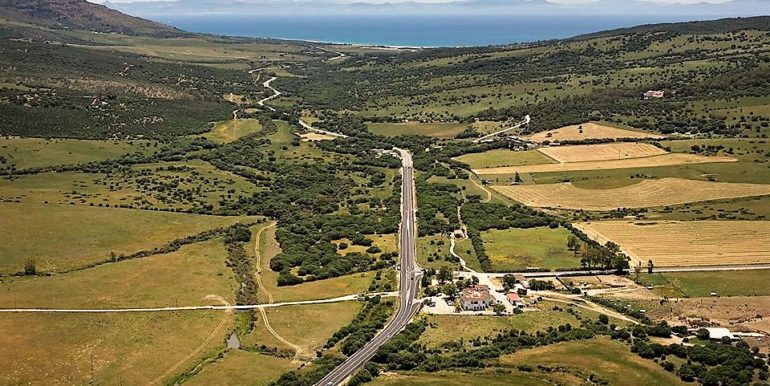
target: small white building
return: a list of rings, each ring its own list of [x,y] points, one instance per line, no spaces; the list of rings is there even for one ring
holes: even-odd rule
[[[738,338],[733,335],[731,331],[726,328],[714,327],[705,328],[709,333],[709,339],[714,340],[721,340],[725,337],[727,337],[731,340],[737,340]]]
[[[659,99],[664,97],[665,93],[664,91],[660,90],[647,90],[643,95],[645,100],[646,99]]]
[[[485,285],[475,285],[463,289],[459,296],[463,310],[470,311],[482,311],[487,309],[492,303],[494,299],[490,293],[489,287]]]

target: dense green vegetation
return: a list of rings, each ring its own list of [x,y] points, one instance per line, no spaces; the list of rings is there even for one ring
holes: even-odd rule
[[[328,71],[326,67],[308,66],[302,73],[308,77],[287,79],[280,84],[291,93],[300,96],[299,106],[320,109],[353,109],[372,120],[398,122],[405,119],[432,121],[468,121],[477,118],[500,121],[519,119],[528,113],[534,118],[528,130],[537,131],[599,119],[662,132],[692,132],[738,134],[745,129],[740,123],[726,120],[724,116],[696,108],[698,102],[767,95],[769,90],[768,65],[770,59],[763,48],[767,43],[767,17],[739,19],[705,24],[691,23],[615,31],[563,41],[547,42],[518,46],[424,50],[401,55],[383,54],[357,57],[339,66],[337,71]],[[666,97],[659,100],[643,100],[640,95],[648,89],[666,90]]]

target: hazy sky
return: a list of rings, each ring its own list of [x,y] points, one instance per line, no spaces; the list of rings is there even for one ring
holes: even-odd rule
[[[337,3],[395,3],[412,1],[426,3],[435,3],[452,2],[445,0],[325,0],[330,2]],[[683,4],[706,3],[721,3],[731,1],[729,0],[642,0],[645,1],[660,3],[678,3]],[[589,3],[596,0],[548,0],[549,2],[561,4],[574,4]],[[109,0],[114,3],[129,2],[162,1],[174,1],[172,0]],[[106,0],[87,0],[96,3],[102,3]]]

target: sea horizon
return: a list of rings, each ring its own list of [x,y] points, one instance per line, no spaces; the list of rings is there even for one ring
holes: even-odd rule
[[[713,15],[707,16],[646,15],[630,16],[591,16],[537,15],[471,15],[467,16],[445,15],[384,15],[380,16],[338,15],[293,16],[287,15],[187,15],[175,16],[161,15],[152,19],[187,31],[217,35],[302,41],[322,43],[409,48],[466,47],[513,44],[567,38],[601,31],[647,24],[713,19]]]

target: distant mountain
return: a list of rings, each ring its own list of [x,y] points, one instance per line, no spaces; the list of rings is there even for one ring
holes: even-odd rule
[[[131,35],[174,36],[184,33],[172,27],[155,22],[128,15],[102,5],[91,3],[85,0],[0,0],[0,18],[24,22],[56,29],[76,29],[109,33],[113,32]]]
[[[374,4],[366,2],[343,3],[329,0],[175,0],[171,1],[106,2],[107,6],[130,14],[144,17],[219,14],[247,15],[252,14],[289,14],[294,15],[343,14],[397,14],[412,15],[416,14],[429,15],[445,14],[462,15],[474,14],[515,15],[529,14],[558,15],[668,15],[683,16],[690,15],[720,17],[755,16],[770,14],[770,0],[733,0],[716,4],[709,3],[685,4],[660,4],[639,0],[600,0],[590,3],[573,5],[559,4],[544,0],[457,0],[438,3],[418,1]]]

